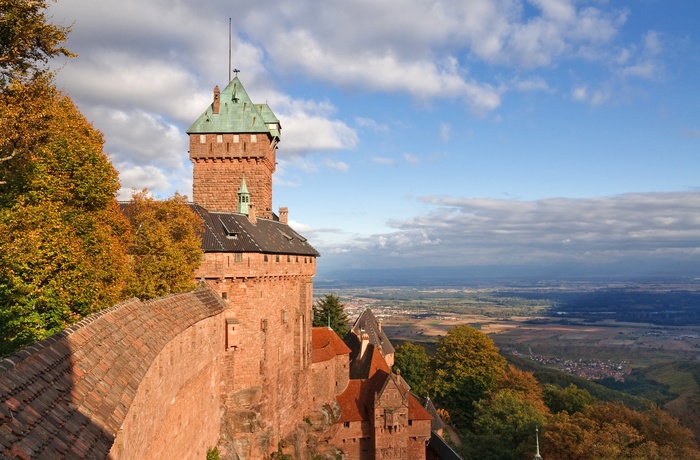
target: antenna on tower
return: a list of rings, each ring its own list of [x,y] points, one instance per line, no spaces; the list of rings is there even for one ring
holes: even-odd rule
[[[231,79],[231,33],[232,35],[231,26],[231,16],[229,19],[229,47],[228,51],[229,51],[228,57],[229,62],[228,71],[228,80],[230,83]]]

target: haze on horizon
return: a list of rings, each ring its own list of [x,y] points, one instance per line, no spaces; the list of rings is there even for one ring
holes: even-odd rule
[[[468,2],[408,1],[334,2],[271,0],[263,5],[240,1],[167,2],[160,0],[109,2],[59,0],[50,10],[54,21],[74,25],[67,47],[80,56],[59,64],[58,83],[106,136],[105,149],[120,172],[123,199],[145,186],[163,198],[177,191],[191,196],[191,172],[185,131],[211,101],[213,86],[224,86],[228,77],[228,30],[231,17],[233,66],[254,101],[267,102],[281,121],[283,130],[275,176],[274,206],[289,206],[291,223],[320,251],[319,274],[338,268],[479,267],[558,272],[604,269],[612,272],[700,274],[700,148],[699,38],[695,19],[700,15],[700,4],[694,1],[628,0],[475,0]]]

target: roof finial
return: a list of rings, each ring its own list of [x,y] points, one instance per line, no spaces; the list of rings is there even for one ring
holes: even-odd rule
[[[535,460],[542,460],[542,458],[539,451],[539,439],[538,435],[539,431],[538,427],[536,425],[536,453],[534,459]]]
[[[235,73],[237,78],[237,74],[241,71],[238,69],[233,69],[234,75]]]

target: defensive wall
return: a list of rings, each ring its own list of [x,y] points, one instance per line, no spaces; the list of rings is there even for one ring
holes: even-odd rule
[[[0,454],[5,458],[90,458],[138,459],[145,458],[205,459],[207,449],[217,445],[221,432],[220,391],[226,335],[226,303],[206,286],[193,291],[145,302],[133,299],[92,315],[69,328],[0,361]]]

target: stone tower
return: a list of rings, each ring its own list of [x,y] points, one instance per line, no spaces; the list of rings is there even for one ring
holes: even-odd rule
[[[238,192],[242,184],[244,175],[250,197],[250,204],[254,205],[258,217],[272,219],[272,178],[276,165],[276,149],[280,138],[281,124],[267,104],[253,104],[239,79],[235,77],[222,92],[215,86],[212,103],[187,131],[190,142],[189,154],[194,166],[193,183],[193,202],[213,212],[238,212]]]

